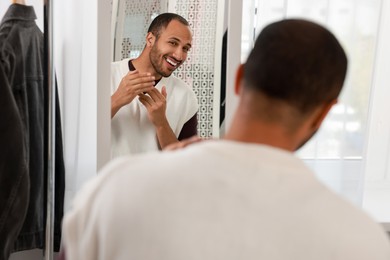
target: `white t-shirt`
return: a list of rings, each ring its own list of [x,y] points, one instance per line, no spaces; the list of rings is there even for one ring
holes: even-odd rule
[[[185,259],[204,260],[256,260],[260,259],[277,260],[390,260],[390,244],[384,230],[364,213],[336,195],[316,179],[312,172],[297,158],[289,152],[267,146],[226,141],[205,141],[178,151],[146,154],[142,156],[124,157],[113,161],[77,195],[73,209],[65,216],[63,228],[64,245],[68,259],[99,260],[127,260],[131,259],[154,260],[181,260]]]
[[[140,153],[158,150],[158,143],[155,128],[148,118],[147,110],[136,97],[131,103],[121,108],[111,120],[111,157],[113,158],[124,155]],[[177,138],[184,124],[195,115],[198,110],[198,104],[197,99],[192,89],[181,80],[172,75],[170,77],[162,78],[159,83],[155,86],[160,92],[163,85],[167,91],[167,98],[166,115],[170,126]],[[130,59],[126,59],[121,61],[112,63],[112,69],[111,95],[115,92],[118,87],[121,80],[129,71],[128,63]]]

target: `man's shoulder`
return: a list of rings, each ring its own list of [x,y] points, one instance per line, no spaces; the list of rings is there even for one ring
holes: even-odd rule
[[[111,62],[111,89],[112,93],[116,90],[119,85],[119,83],[122,79],[128,72],[129,70],[128,65],[128,61],[131,59],[125,59],[123,60]]]

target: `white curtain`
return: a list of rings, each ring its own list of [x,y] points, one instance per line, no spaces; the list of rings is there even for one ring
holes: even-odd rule
[[[110,129],[109,102],[110,53],[110,1],[80,0],[68,0],[66,1],[55,1],[54,8],[54,38],[55,54],[54,59],[60,94],[60,99],[62,115],[66,177],[65,210],[69,208],[69,202],[84,183],[95,176],[98,169],[109,159],[109,133]]]
[[[390,121],[387,111],[390,111],[390,104],[389,99],[390,95],[389,80],[390,56],[390,32],[388,28],[390,27],[390,1],[383,1],[382,8],[382,12],[380,16],[380,24],[378,32],[378,38],[374,65],[374,69],[371,94],[370,96],[369,117],[368,124],[369,128],[365,156],[365,180],[363,202],[363,207],[374,215],[380,222],[387,223],[386,227],[389,232],[390,228],[390,206],[390,132]]]

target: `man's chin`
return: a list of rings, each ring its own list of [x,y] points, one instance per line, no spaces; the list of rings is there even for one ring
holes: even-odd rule
[[[172,71],[168,71],[170,72],[163,72],[159,73],[160,75],[164,77],[168,77],[172,75],[171,74],[174,72]]]

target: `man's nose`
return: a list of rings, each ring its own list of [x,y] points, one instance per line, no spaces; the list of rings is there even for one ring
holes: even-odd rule
[[[180,48],[177,48],[173,54],[173,57],[178,61],[183,61],[184,58],[185,60],[185,55],[184,51]]]

